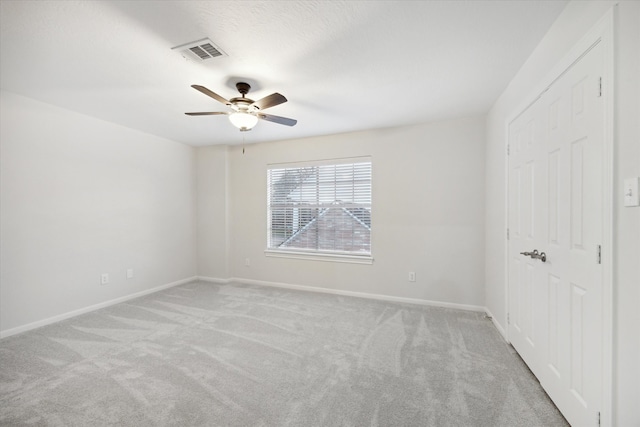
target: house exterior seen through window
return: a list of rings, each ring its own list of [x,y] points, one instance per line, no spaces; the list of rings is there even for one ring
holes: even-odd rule
[[[370,160],[352,159],[350,164],[337,161],[333,164],[321,163],[287,167],[270,167],[267,172],[268,186],[268,249],[274,250],[315,253],[371,256],[371,209],[372,205],[371,190],[371,181],[372,169]]]

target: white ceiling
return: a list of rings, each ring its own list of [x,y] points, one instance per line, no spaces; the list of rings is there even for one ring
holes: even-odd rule
[[[225,106],[189,87],[199,83],[228,99],[237,95],[234,83],[245,79],[255,87],[248,96],[254,100],[278,91],[288,98],[288,102],[270,109],[266,113],[298,119],[294,128],[263,121],[245,135],[247,143],[311,136],[424,122],[487,112],[565,6],[566,1],[247,1],[65,1],[0,1],[0,82],[2,89],[169,139],[195,146],[242,143],[242,134],[223,116],[188,117],[183,112],[202,111],[225,111]],[[228,55],[203,64],[186,60],[171,47],[208,37]]]

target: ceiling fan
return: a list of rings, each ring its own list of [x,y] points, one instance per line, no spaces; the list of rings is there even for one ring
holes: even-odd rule
[[[247,131],[252,129],[260,119],[288,126],[294,126],[298,121],[293,119],[262,113],[263,109],[264,110],[288,101],[282,94],[274,93],[256,101],[251,100],[245,96],[251,88],[250,84],[243,82],[239,82],[235,85],[241,96],[228,100],[215,93],[203,86],[197,85],[192,85],[191,87],[216,100],[230,107],[233,111],[225,112],[200,112],[184,113],[191,116],[214,115],[228,115],[231,123],[242,131]]]

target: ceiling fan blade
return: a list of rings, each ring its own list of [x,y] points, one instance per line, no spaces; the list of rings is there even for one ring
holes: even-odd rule
[[[274,93],[254,102],[252,105],[257,107],[262,110],[287,102],[287,99],[282,95],[278,93]]]
[[[193,116],[213,115],[226,115],[229,113],[223,112],[194,112],[190,113],[185,113],[186,115]]]
[[[263,114],[260,113],[256,115],[261,119],[288,126],[292,126],[296,125],[297,121],[298,120],[273,115]]]
[[[198,85],[191,85],[191,87],[212,98],[226,105],[230,105],[230,102],[224,98],[208,89],[206,87]]]

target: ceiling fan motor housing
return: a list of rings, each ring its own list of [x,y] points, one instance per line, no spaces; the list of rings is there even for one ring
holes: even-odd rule
[[[240,94],[245,95],[250,91],[251,87],[248,83],[242,82],[238,82],[237,84],[236,82],[236,87]]]

